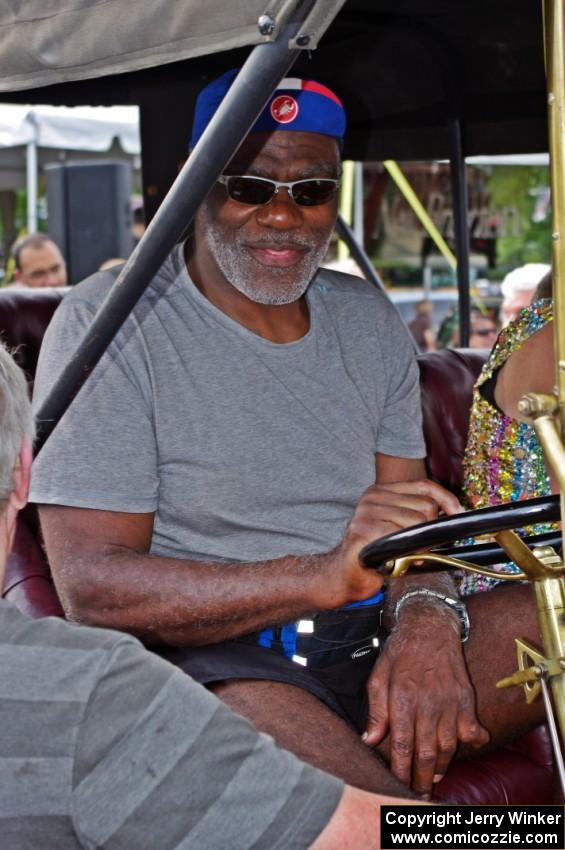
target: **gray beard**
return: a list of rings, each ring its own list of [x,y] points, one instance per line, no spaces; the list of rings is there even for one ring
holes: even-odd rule
[[[201,213],[207,247],[214,260],[229,283],[253,302],[268,305],[285,305],[299,300],[305,293],[327,251],[331,235],[321,244],[314,237],[301,234],[294,234],[289,238],[288,233],[273,231],[267,240],[270,245],[290,243],[307,249],[303,257],[295,266],[288,268],[266,267],[258,263],[244,244],[239,233],[235,233],[232,241],[228,241],[222,229],[203,206]]]

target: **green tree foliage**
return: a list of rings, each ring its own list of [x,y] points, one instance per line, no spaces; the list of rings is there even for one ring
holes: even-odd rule
[[[514,207],[518,210],[519,232],[515,235],[511,226],[506,228],[506,232],[499,235],[497,239],[497,267],[502,272],[528,262],[551,262],[551,226],[549,205],[547,205],[547,215],[541,220],[534,220],[534,210],[540,211],[539,197],[549,185],[549,177],[548,168],[541,166],[493,166],[488,185],[490,193],[490,204],[494,209],[501,210]]]

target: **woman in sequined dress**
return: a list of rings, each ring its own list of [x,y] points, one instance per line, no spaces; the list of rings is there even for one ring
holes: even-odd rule
[[[557,490],[557,485],[545,465],[542,451],[533,427],[525,421],[518,411],[518,401],[527,392],[549,393],[553,391],[555,380],[553,345],[552,302],[550,298],[541,298],[519,312],[519,317],[502,330],[475,386],[464,464],[464,501],[469,508],[477,508],[546,495]],[[464,595],[490,589],[500,582],[486,577],[466,574],[460,577],[460,594]],[[540,533],[552,527],[547,525],[528,527],[528,533]]]

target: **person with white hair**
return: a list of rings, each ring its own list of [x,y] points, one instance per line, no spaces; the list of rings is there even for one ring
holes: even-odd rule
[[[501,322],[504,327],[517,318],[521,310],[530,305],[534,297],[536,289],[541,280],[550,270],[550,265],[543,263],[528,263],[515,269],[507,274],[502,283],[501,290],[503,297],[500,313]]]
[[[256,732],[246,720],[231,713],[214,695],[173,666],[143,648],[135,638],[116,632],[73,625],[55,617],[33,620],[0,597],[0,715],[2,719],[2,751],[0,755],[0,833],[4,850],[102,848],[119,847],[123,850],[152,850],[157,847],[254,848],[292,848],[374,850],[379,846],[379,805],[403,802],[358,790],[308,765],[274,745],[273,740]],[[34,426],[24,374],[0,342],[0,588],[14,539],[18,512],[27,504]]]

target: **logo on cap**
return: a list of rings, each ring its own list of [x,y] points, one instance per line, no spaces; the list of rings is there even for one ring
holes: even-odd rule
[[[297,117],[299,108],[296,100],[292,97],[288,95],[281,95],[274,98],[270,107],[270,112],[273,119],[279,123],[284,124],[291,123]]]

